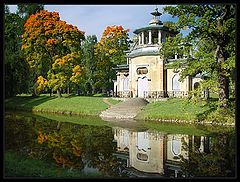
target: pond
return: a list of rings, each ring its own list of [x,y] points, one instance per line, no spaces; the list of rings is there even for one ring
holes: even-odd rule
[[[74,172],[81,174],[79,177],[88,177],[95,176],[95,178],[101,177],[126,178],[136,177],[163,178],[181,178],[204,177],[235,177],[236,139],[236,135],[234,129],[227,132],[220,132],[208,135],[196,135],[185,133],[171,133],[146,128],[143,122],[136,122],[126,125],[104,121],[97,117],[64,116],[44,114],[36,114],[24,112],[5,112],[5,143],[4,145],[5,153],[12,153],[18,156],[24,156],[28,159],[38,160],[64,170],[68,173]],[[14,174],[9,167],[7,162],[5,162],[5,176],[15,177],[30,176],[33,174]],[[46,166],[43,170],[48,170]]]

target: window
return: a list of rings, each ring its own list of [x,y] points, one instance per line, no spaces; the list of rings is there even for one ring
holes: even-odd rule
[[[153,44],[158,44],[158,31],[152,31],[152,40]]]
[[[137,159],[143,161],[147,161],[148,159],[148,155],[146,154],[141,153],[137,153]]]
[[[198,89],[200,85],[200,83],[199,82],[195,82],[194,85],[194,90]]]
[[[137,68],[137,73],[138,75],[147,74],[148,73],[148,69],[145,67],[139,67],[141,68]]]
[[[172,90],[175,91],[179,91],[180,89],[179,75],[177,74],[175,74],[172,79]]]
[[[172,141],[172,145],[171,149],[172,147],[172,152],[174,156],[176,156],[180,155],[181,151],[181,141],[177,140],[173,138]]]

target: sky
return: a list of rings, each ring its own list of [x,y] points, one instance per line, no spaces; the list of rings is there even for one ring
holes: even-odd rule
[[[69,24],[71,24],[78,27],[79,30],[84,31],[86,36],[89,35],[96,35],[99,41],[101,37],[104,30],[107,26],[117,25],[121,25],[125,29],[130,29],[129,36],[131,38],[134,36],[133,32],[135,29],[143,27],[148,25],[150,20],[152,19],[152,15],[150,13],[154,11],[157,6],[159,12],[164,13],[160,18],[161,22],[167,21],[171,21],[175,22],[178,18],[172,18],[172,16],[163,12],[163,5],[102,5],[63,5],[44,5],[44,9],[53,12],[59,12],[60,19],[65,21]],[[15,12],[17,8],[17,5],[8,5],[11,12]],[[189,31],[187,30],[182,32],[185,36]]]

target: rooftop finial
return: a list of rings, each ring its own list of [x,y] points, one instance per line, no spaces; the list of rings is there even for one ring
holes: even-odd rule
[[[148,23],[151,25],[162,25],[162,22],[160,20],[160,16],[162,15],[159,11],[158,13],[158,9],[156,5],[155,11],[151,13],[153,15],[153,19]]]

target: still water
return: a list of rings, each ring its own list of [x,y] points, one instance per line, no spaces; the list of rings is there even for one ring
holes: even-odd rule
[[[131,125],[124,126],[120,124],[112,124],[108,122],[103,122],[100,118],[85,117],[60,117],[62,116],[50,117],[47,115],[36,115],[28,113],[5,112],[5,151],[12,151],[36,159],[46,161],[62,168],[78,170],[87,174],[96,173],[103,177],[137,177],[178,178],[201,177],[227,177],[235,176],[235,131],[219,132],[212,135],[201,136],[197,135],[181,134],[176,133],[172,134],[166,132],[147,129],[142,125],[131,126]],[[68,122],[68,118],[72,121],[72,123]],[[80,124],[74,124],[73,122],[82,123]],[[95,123],[90,125],[89,123]]]

